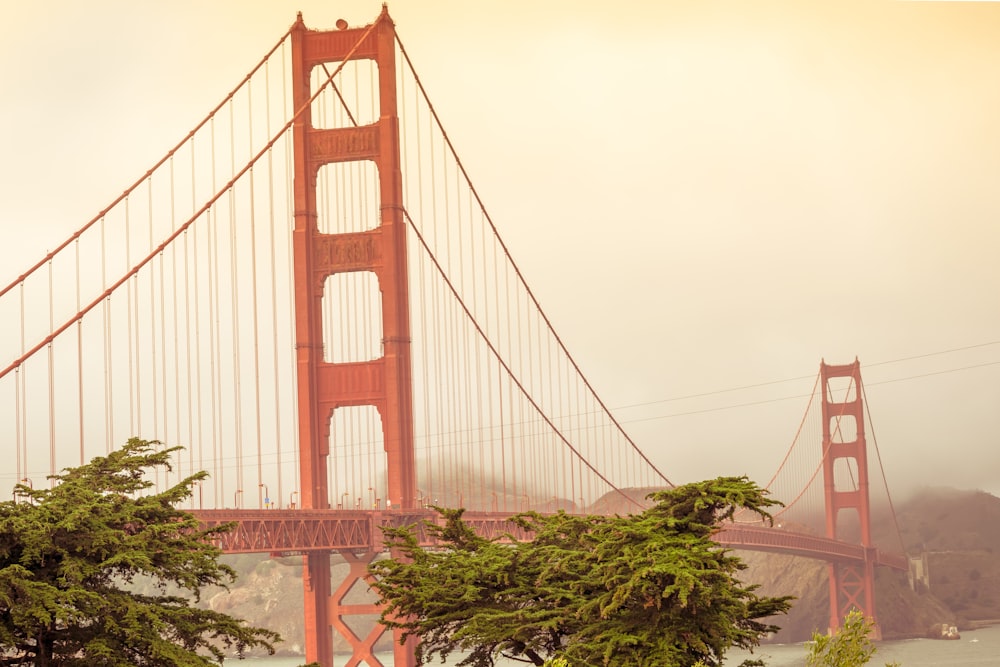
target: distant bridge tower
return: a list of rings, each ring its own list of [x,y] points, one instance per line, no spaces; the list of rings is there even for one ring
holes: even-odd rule
[[[864,563],[844,563],[831,561],[829,565],[830,599],[830,631],[838,629],[847,613],[856,608],[875,622],[874,575],[876,551],[871,538],[869,488],[860,365],[857,358],[852,364],[835,366],[821,362],[823,437],[823,463],[826,521],[826,538],[843,539],[838,533],[838,518],[841,510],[853,510],[856,514],[861,544],[865,549],[866,557]],[[842,402],[834,402],[831,380],[836,378],[847,378],[846,386],[835,388],[847,392]],[[877,621],[875,627],[876,638],[882,637]]]
[[[300,15],[291,32],[293,99],[295,111],[306,108],[294,121],[294,267],[299,441],[302,509],[330,509],[330,493],[327,467],[331,418],[335,409],[347,406],[375,406],[381,419],[386,456],[387,498],[404,510],[415,505],[416,487],[413,457],[411,373],[406,237],[403,214],[396,85],[394,25],[385,8],[373,26],[327,31],[307,30]],[[354,584],[363,584],[367,565],[376,555],[375,551],[365,554],[343,553],[351,566],[347,579],[331,593],[331,553],[309,553],[304,560],[306,659],[329,667],[333,665],[332,626],[337,628],[354,650],[352,660],[380,664],[372,653],[383,628],[379,624],[366,638],[358,638],[344,621],[346,615],[379,613],[373,605],[350,605],[343,600]],[[374,272],[382,296],[383,356],[369,361],[334,363],[324,361],[322,302],[326,279],[339,272]],[[315,128],[309,106],[311,73],[317,65],[362,59],[373,60],[378,73],[379,118],[369,125],[335,128]],[[317,173],[324,164],[371,160],[378,172],[380,225],[366,231],[331,234],[318,232]],[[396,644],[395,666],[413,665],[412,642],[403,647]]]

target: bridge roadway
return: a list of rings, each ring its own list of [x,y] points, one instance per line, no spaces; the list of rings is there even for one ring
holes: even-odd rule
[[[233,530],[221,536],[217,544],[227,553],[266,553],[291,554],[331,550],[378,551],[385,549],[381,527],[416,526],[422,543],[429,546],[432,542],[422,529],[422,520],[439,518],[435,512],[427,510],[342,510],[275,509],[271,510],[197,510],[193,512],[205,528],[232,522],[236,524]],[[906,571],[908,566],[906,556],[822,537],[755,525],[727,524],[715,535],[719,544],[730,548],[787,554],[832,562],[861,563],[871,560],[876,565]],[[492,538],[509,534],[518,539],[526,539],[528,534],[509,520],[510,513],[467,511],[462,517],[482,536]]]

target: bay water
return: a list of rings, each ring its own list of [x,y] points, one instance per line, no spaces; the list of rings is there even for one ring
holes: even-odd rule
[[[1000,626],[962,632],[959,640],[941,640],[917,639],[876,642],[877,652],[869,664],[870,667],[882,667],[888,662],[896,661],[903,667],[1000,667]],[[768,667],[804,667],[807,645],[799,644],[764,645],[755,651],[753,656],[762,659]],[[246,667],[296,667],[304,663],[303,657],[249,659],[244,661],[226,661],[226,665],[242,665]],[[732,651],[726,661],[725,665],[735,667],[746,657],[746,653]],[[392,654],[378,656],[387,667],[392,665]],[[345,664],[347,656],[338,656],[335,665],[339,667]],[[511,662],[507,665],[519,665],[523,667],[524,663]],[[454,661],[444,665],[455,665]],[[435,661],[432,665],[442,665]]]

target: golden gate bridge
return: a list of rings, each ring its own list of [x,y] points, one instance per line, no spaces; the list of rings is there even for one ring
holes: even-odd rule
[[[221,544],[225,551],[303,554],[308,660],[332,665],[334,627],[354,650],[349,664],[381,665],[373,650],[381,627],[360,638],[345,619],[377,613],[376,605],[347,603],[346,594],[367,576],[366,565],[383,553],[380,528],[431,518],[431,505],[466,507],[468,519],[485,535],[517,534],[507,518],[518,511],[639,512],[649,491],[673,484],[623,429],[553,328],[503,240],[445,131],[386,10],[369,26],[308,30],[300,17],[230,93],[158,162],[79,230],[0,291],[0,318],[12,323],[0,337],[0,384],[9,461],[3,480],[45,485],[47,476],[106,452],[132,435],[185,446],[172,471],[156,481],[167,485],[202,469],[212,475],[195,489],[189,506],[208,524],[235,520],[237,527]],[[852,606],[875,616],[873,572],[877,565],[906,570],[900,544],[877,545],[871,531],[871,486],[869,459],[860,364],[823,365],[794,441],[768,488],[786,505],[775,528],[736,522],[718,533],[720,544],[818,558],[830,562],[831,629]],[[330,575],[333,552],[351,563],[350,575],[335,589]],[[412,645],[398,645],[394,665],[412,664]]]

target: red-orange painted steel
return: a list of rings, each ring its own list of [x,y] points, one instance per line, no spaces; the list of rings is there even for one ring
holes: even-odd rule
[[[384,549],[381,527],[415,527],[420,545],[432,546],[434,542],[423,528],[425,521],[441,522],[440,516],[428,510],[197,510],[193,512],[205,528],[233,522],[235,529],[219,538],[217,543],[226,553],[275,553],[284,555],[314,551],[378,552]],[[906,556],[879,551],[871,552],[863,546],[818,536],[765,527],[728,524],[714,535],[715,542],[731,548],[789,554],[826,561],[856,564],[871,560],[877,565],[907,571]],[[509,535],[516,540],[527,540],[529,534],[509,520],[510,514],[499,512],[466,512],[462,517],[482,538],[495,539]]]
[[[885,566],[902,571],[908,571],[908,562],[904,555],[871,550],[859,544],[854,544],[822,537],[778,529],[730,524],[716,533],[713,539],[720,544],[733,548],[767,552],[788,554],[852,566],[872,562],[876,565]]]
[[[387,463],[387,493],[403,510],[413,506],[417,494],[413,459],[411,373],[406,238],[403,215],[396,93],[394,25],[385,8],[373,25],[330,31],[307,30],[300,15],[291,32],[293,103],[298,115],[293,127],[295,223],[293,233],[297,367],[302,507],[320,510],[330,508],[327,463],[331,415],[337,407],[372,404],[381,416]],[[383,356],[372,361],[340,364],[324,362],[321,308],[325,279],[334,273],[370,270],[376,275],[382,296]],[[314,129],[308,102],[311,96],[310,75],[316,65],[359,59],[374,59],[378,74],[379,118],[367,127]],[[360,233],[326,234],[318,232],[316,178],[318,169],[327,163],[372,160],[378,171],[381,216],[379,228]],[[346,628],[340,616],[351,612],[331,603],[329,553],[311,552],[306,555],[306,659],[332,666],[331,627]],[[411,646],[398,649],[395,664],[401,667],[413,664]]]
[[[852,364],[836,365],[821,364],[823,436],[823,463],[826,521],[826,537],[838,540],[838,517],[841,510],[853,510],[857,516],[860,532],[860,545],[866,556],[863,560],[852,562],[829,562],[830,631],[837,629],[848,612],[856,608],[875,622],[875,636],[880,639],[880,630],[877,622],[874,597],[874,572],[876,550],[871,538],[869,486],[860,365],[857,359]],[[846,466],[840,469],[845,473],[852,469],[857,475],[852,489],[838,488],[837,483],[849,481],[838,478],[836,461],[846,459]],[[835,389],[847,392],[843,400],[835,400],[831,383],[833,378],[846,378],[849,384]],[[853,429],[854,439],[845,441]]]

